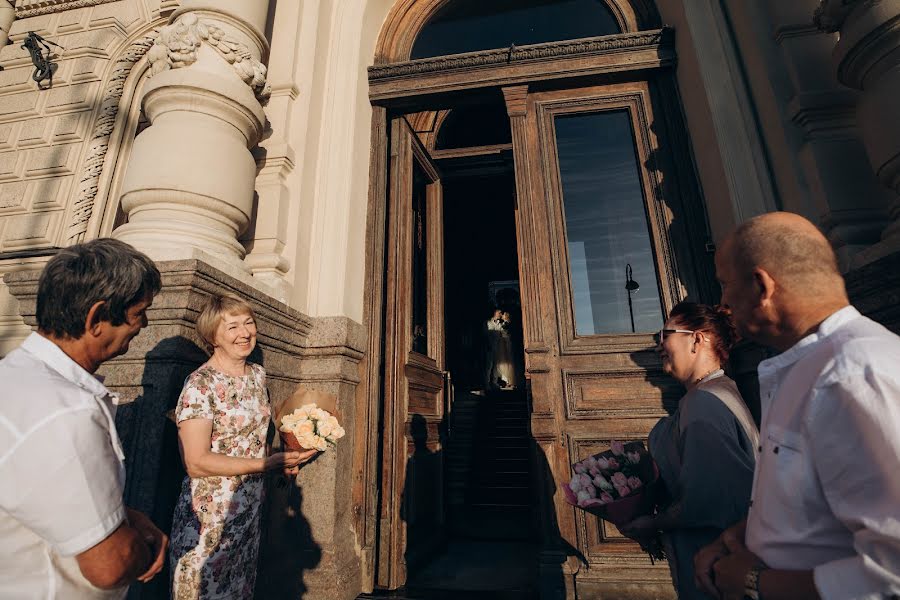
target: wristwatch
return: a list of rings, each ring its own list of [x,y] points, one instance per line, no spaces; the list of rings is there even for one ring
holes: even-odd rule
[[[759,580],[761,572],[767,569],[768,567],[764,565],[756,565],[749,570],[745,577],[744,584],[744,595],[743,600],[762,600],[759,590]]]

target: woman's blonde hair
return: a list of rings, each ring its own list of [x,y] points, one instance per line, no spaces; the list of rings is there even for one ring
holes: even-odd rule
[[[208,352],[212,353],[215,346],[215,335],[224,315],[235,315],[248,314],[255,319],[254,311],[249,303],[235,294],[227,293],[225,294],[211,296],[205,304],[196,322],[196,330],[204,343]]]

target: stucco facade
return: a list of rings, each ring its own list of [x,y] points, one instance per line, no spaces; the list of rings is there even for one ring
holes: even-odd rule
[[[375,585],[378,548],[383,407],[370,363],[380,361],[384,343],[372,337],[379,268],[373,267],[372,248],[391,232],[379,231],[376,196],[385,186],[385,159],[376,141],[386,110],[370,100],[369,66],[405,62],[418,30],[447,2],[438,0],[18,0],[0,2],[0,58],[0,271],[0,356],[15,347],[33,327],[37,272],[56,248],[102,236],[119,237],[159,260],[165,286],[149,314],[151,323],[127,354],[104,367],[109,383],[133,401],[117,418],[129,453],[128,500],[165,524],[171,517],[171,484],[165,474],[178,466],[172,430],[161,416],[173,403],[185,374],[203,359],[192,325],[204,295],[229,289],[250,298],[261,314],[261,354],[277,402],[300,384],[336,394],[349,435],[333,454],[303,470],[298,489],[275,492],[265,562],[293,597],[350,599]],[[900,119],[895,106],[900,90],[900,0],[765,0],[657,0],[632,3],[658,12],[658,21],[673,31],[678,102],[707,221],[699,226],[713,243],[746,218],[776,209],[801,213],[819,224],[837,249],[855,301],[866,312],[897,330],[900,325]],[[29,55],[20,45],[30,31],[59,45],[51,88],[38,89]],[[569,560],[564,569],[569,597],[608,593],[613,578]],[[304,539],[305,547],[295,547],[290,531]]]

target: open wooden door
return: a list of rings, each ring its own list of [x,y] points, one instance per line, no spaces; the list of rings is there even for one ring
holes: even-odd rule
[[[541,489],[550,490],[544,509],[545,540],[562,538],[570,548],[561,552],[552,541],[542,553],[542,567],[574,574],[579,568],[574,549],[589,562],[591,568],[577,577],[612,595],[611,581],[638,582],[651,588],[670,589],[665,565],[651,566],[636,544],[622,537],[615,527],[564,504],[557,484],[570,480],[570,464],[609,447],[610,440],[645,440],[650,429],[680,395],[676,383],[662,373],[652,337],[673,305],[688,295],[699,301],[707,300],[702,236],[685,224],[697,217],[688,211],[697,198],[692,176],[688,151],[678,154],[679,139],[670,134],[666,124],[674,120],[665,99],[665,81],[656,88],[647,80],[534,92],[523,85],[503,89],[512,126],[518,200],[517,217],[525,328],[525,347],[532,402],[531,427],[541,461],[546,460],[550,480],[541,482]]]
[[[443,477],[443,439],[445,428],[443,268],[443,213],[439,172],[403,115],[390,120],[390,151],[385,305],[383,454],[380,499],[377,585],[394,590],[406,582],[408,570],[428,559],[444,542]]]

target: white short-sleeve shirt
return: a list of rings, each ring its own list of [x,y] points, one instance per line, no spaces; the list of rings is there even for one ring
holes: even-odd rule
[[[30,598],[72,600],[124,597],[128,587],[110,591],[97,589],[82,576],[75,557],[108,537],[125,519],[124,492],[124,455],[114,426],[114,397],[99,380],[84,370],[51,341],[34,332],[21,345],[0,362],[0,385],[3,391],[0,401],[0,572],[0,600]]]
[[[814,332],[783,353],[758,365],[762,407],[761,450],[756,466],[752,501],[746,529],[747,547],[772,568],[792,570],[813,570],[815,583],[822,600],[884,600],[900,592],[900,338],[849,306],[834,313]]]

